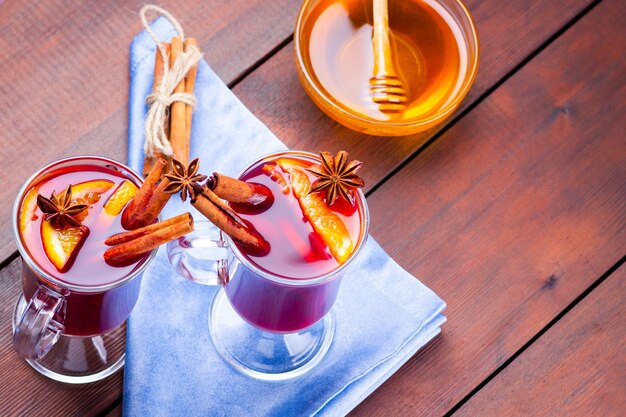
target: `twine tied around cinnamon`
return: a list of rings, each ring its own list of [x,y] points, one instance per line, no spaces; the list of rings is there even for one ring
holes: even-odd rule
[[[173,155],[173,151],[164,128],[170,105],[174,102],[179,101],[195,107],[196,103],[195,95],[188,93],[174,93],[176,86],[182,81],[193,66],[197,64],[202,57],[202,53],[195,47],[191,47],[180,55],[171,68],[167,65],[164,66],[164,72],[160,83],[152,93],[148,95],[146,100],[150,107],[146,118],[145,129],[144,153],[149,156],[159,152],[168,157]],[[171,22],[181,38],[184,40],[184,33],[181,25],[169,12],[160,7],[153,5],[144,5],[140,11],[140,16],[143,27],[156,44],[164,62],[168,62],[169,58],[161,41],[148,24],[146,17],[147,12],[154,12],[161,15]]]

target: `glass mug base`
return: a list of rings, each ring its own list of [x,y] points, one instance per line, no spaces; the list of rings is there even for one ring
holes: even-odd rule
[[[61,335],[56,343],[44,357],[37,360],[25,359],[38,373],[57,381],[73,384],[81,384],[99,381],[111,375],[123,367],[125,362],[126,320],[120,326],[104,334],[92,337],[81,337]],[[27,303],[23,295],[20,295],[15,306],[12,323],[14,331],[26,307]]]
[[[335,330],[334,314],[330,311],[325,317],[309,327],[297,332],[284,334],[265,332],[249,324],[239,316],[230,303],[222,287],[217,293],[212,303],[208,318],[210,334],[215,348],[222,358],[237,370],[253,378],[271,381],[278,381],[298,377],[315,367],[322,359],[328,351],[331,345]]]

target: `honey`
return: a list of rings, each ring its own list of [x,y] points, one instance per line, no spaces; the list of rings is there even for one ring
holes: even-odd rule
[[[310,2],[310,9],[302,21],[299,39],[303,63],[314,82],[335,105],[360,118],[383,122],[402,122],[426,118],[435,115],[455,101],[467,82],[470,54],[464,32],[453,15],[439,0],[388,0],[388,6],[391,48],[395,67],[407,93],[407,108],[398,112],[383,112],[373,100],[369,82],[373,72],[374,54],[372,45],[373,13],[371,0],[320,0]],[[341,121],[339,115],[328,114]]]

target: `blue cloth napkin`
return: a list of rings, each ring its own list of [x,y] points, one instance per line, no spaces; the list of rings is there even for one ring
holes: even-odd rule
[[[310,372],[298,378],[282,382],[265,382],[249,378],[233,369],[216,354],[209,336],[207,318],[210,303],[217,289],[183,280],[171,269],[163,247],[144,275],[140,298],[129,320],[123,407],[126,416],[264,416],[343,415],[353,408],[383,382],[417,351],[437,334],[445,318],[441,313],[445,306],[444,302],[428,288],[397,265],[370,237],[363,251],[345,275],[334,309],[337,330],[332,346],[320,364]],[[286,148],[234,95],[203,60],[199,66],[196,84],[197,107],[193,117],[191,156],[201,158],[201,171],[218,171],[234,176],[257,157]],[[144,121],[147,110],[145,99],[152,87],[155,44],[144,32],[133,40],[130,52],[129,145],[128,162],[137,171],[143,164]],[[152,26],[161,39],[168,40],[175,32],[165,19],[157,19]],[[164,216],[168,217],[191,209],[173,198],[165,209]]]

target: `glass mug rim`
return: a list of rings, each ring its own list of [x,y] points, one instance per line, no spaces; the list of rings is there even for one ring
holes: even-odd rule
[[[114,165],[124,170],[123,174],[129,176],[139,184],[143,184],[143,180],[139,174],[131,168],[121,162],[108,158],[100,156],[84,155],[79,155],[60,159],[50,163],[38,170],[28,178],[18,192],[12,210],[14,240],[18,246],[18,250],[24,262],[26,262],[27,266],[39,276],[55,286],[72,291],[82,293],[101,293],[122,286],[141,274],[151,262],[156,255],[158,248],[153,250],[142,262],[139,266],[123,278],[111,283],[93,286],[87,286],[69,283],[61,280],[42,268],[32,257],[24,245],[19,229],[19,213],[22,203],[24,195],[37,179],[45,172],[63,164],[78,161],[106,163]]]
[[[227,242],[227,249],[231,251],[241,264],[256,274],[271,281],[288,286],[295,287],[302,287],[316,285],[329,281],[340,275],[357,256],[361,251],[367,240],[370,220],[369,211],[363,191],[359,188],[356,193],[361,216],[360,223],[360,233],[359,238],[349,258],[336,268],[324,274],[308,278],[290,278],[263,269],[248,259],[243,255],[238,247],[230,237],[225,233],[220,231],[221,238]],[[248,170],[264,160],[268,159],[276,159],[282,156],[294,156],[317,163],[321,162],[319,155],[307,151],[289,150],[284,150],[266,154],[256,159],[237,174],[235,178],[239,178]]]

